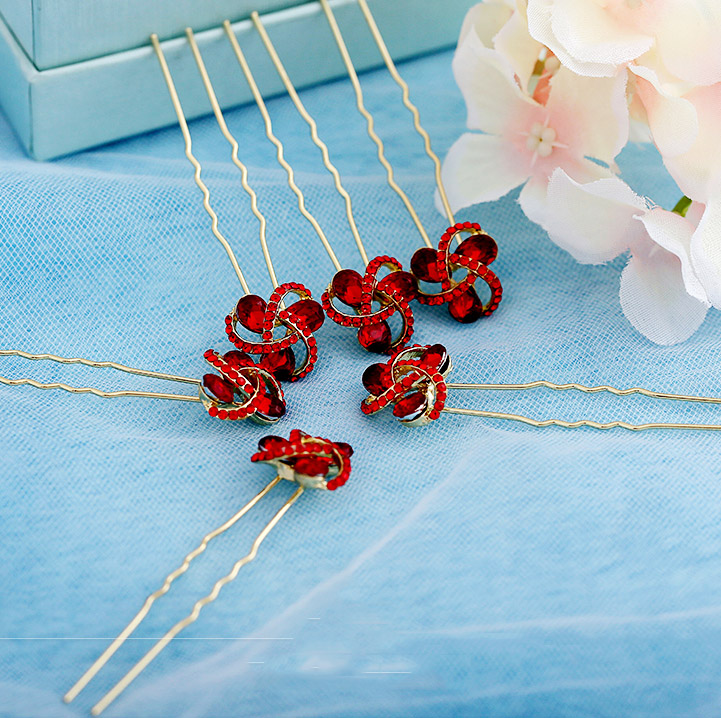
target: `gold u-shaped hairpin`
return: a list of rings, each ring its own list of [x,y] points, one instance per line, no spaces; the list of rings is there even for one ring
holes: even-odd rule
[[[657,399],[709,404],[721,404],[721,398],[659,392],[638,387],[621,389],[608,385],[588,386],[577,383],[562,384],[544,380],[539,380],[523,383],[448,383],[447,378],[453,367],[451,359],[442,345],[413,345],[402,350],[386,363],[379,363],[368,366],[361,379],[368,395],[361,403],[361,411],[368,416],[392,406],[393,415],[405,426],[422,426],[439,419],[442,413],[515,421],[537,428],[551,427],[574,428],[586,427],[603,430],[618,428],[634,431],[655,429],[696,430],[721,430],[721,425],[660,422],[635,424],[620,420],[603,423],[585,419],[573,421],[554,419],[537,419],[514,413],[449,407],[446,403],[449,390],[506,391],[522,391],[543,388],[559,391],[573,390],[588,394],[606,392],[620,397],[639,395]]]
[[[283,391],[278,381],[267,371],[244,358],[240,352],[227,352],[224,356],[212,350],[205,351],[204,358],[219,374],[204,374],[202,380],[132,367],[112,361],[100,361],[77,357],[64,357],[48,353],[33,353],[12,349],[0,349],[0,357],[17,357],[32,361],[47,361],[68,365],[82,365],[92,368],[109,368],[123,373],[193,385],[197,387],[197,395],[192,395],[134,390],[106,391],[95,387],[70,385],[63,382],[44,383],[30,378],[11,379],[0,375],[0,384],[8,386],[30,386],[37,389],[48,390],[58,389],[75,394],[89,394],[106,399],[130,397],[138,397],[201,403],[210,416],[232,420],[243,419],[249,417],[259,423],[270,424],[277,422],[286,412]]]
[[[365,267],[365,272],[363,276],[351,268],[337,271],[322,300],[327,316],[334,322],[357,330],[359,343],[367,350],[380,353],[392,353],[406,344],[413,334],[414,320],[409,298],[413,298],[415,291],[415,281],[411,274],[403,270],[401,263],[392,257],[384,255],[369,259],[354,217],[351,197],[343,185],[338,169],[331,160],[328,146],[319,136],[317,124],[302,102],[279,55],[258,14],[254,12],[250,17],[280,78],[297,111],[309,127],[311,139],[320,150],[323,164],[333,178],[335,189],[344,201],[347,220]],[[395,314],[400,318],[401,328],[394,335],[387,321]],[[336,299],[349,307],[352,313],[340,310],[333,305]],[[379,276],[381,272],[387,272],[386,276]]]
[[[197,620],[203,608],[216,599],[223,587],[235,579],[241,568],[255,559],[261,544],[306,489],[334,490],[344,485],[350,476],[352,449],[348,444],[311,436],[294,429],[287,440],[274,436],[266,437],[259,442],[259,451],[251,457],[252,461],[270,464],[277,472],[276,476],[254,497],[225,522],[204,536],[198,546],[186,555],[179,567],[167,575],[160,587],[146,598],[140,609],[126,626],[64,696],[64,701],[68,703],[74,700],[140,625],[156,601],[168,592],[173,582],[188,570],[192,561],[203,553],[211,541],[231,528],[277,485],[284,479],[297,483],[297,488],[277,511],[253,541],[249,552],[234,563],[230,571],[216,582],[208,594],[196,601],[190,613],[170,628],[135,665],[92,708],[92,715],[100,715],[164,649],[184,629]]]
[[[266,237],[267,219],[258,206],[257,195],[249,183],[247,166],[238,158],[239,145],[227,126],[192,30],[188,27],[186,35],[218,125],[223,135],[232,147],[231,160],[241,173],[241,185],[251,199],[251,209],[259,222],[260,243],[267,268],[274,289],[267,303],[262,297],[251,293],[245,280],[241,281],[244,294],[225,318],[226,335],[246,361],[252,362],[251,355],[260,355],[257,364],[280,381],[296,381],[308,375],[316,365],[318,356],[317,342],[313,334],[323,324],[324,314],[321,305],[314,301],[308,288],[297,282],[278,283]],[[201,164],[192,152],[192,139],[178,93],[157,35],[153,34],[151,39],[178,121],[184,139],[186,156],[194,168],[194,179],[203,194],[203,206],[211,219],[211,231],[221,243],[240,277],[242,273],[229,242],[218,228],[218,218],[210,203],[210,193],[201,176]],[[239,333],[241,328],[261,336],[258,340],[243,339]],[[305,349],[302,360],[298,361],[293,346]],[[276,329],[282,330],[282,336],[275,335]]]
[[[499,279],[488,267],[496,258],[498,249],[495,241],[477,223],[456,223],[442,180],[440,160],[432,149],[430,137],[421,124],[419,111],[411,101],[409,87],[399,74],[366,1],[357,0],[362,13],[391,76],[401,89],[403,105],[412,113],[414,127],[423,140],[425,151],[434,164],[435,178],[439,196],[450,225],[442,236],[436,251],[410,200],[395,180],[392,166],[385,156],[383,143],[374,128],[374,119],[365,106],[361,85],[342,34],[328,0],[319,0],[342,58],[355,93],[357,109],[366,121],[368,135],[376,146],[378,159],[386,171],[387,182],[401,199],[426,245],[414,253],[409,268],[418,282],[405,293],[408,300],[417,299],[421,304],[436,305],[446,304],[451,317],[462,323],[472,323],[495,312],[502,300],[502,287]],[[474,287],[477,280],[485,283],[490,293],[486,301],[482,302]],[[441,284],[440,291],[430,288],[430,284]],[[459,243],[454,251],[451,246],[454,240]]]

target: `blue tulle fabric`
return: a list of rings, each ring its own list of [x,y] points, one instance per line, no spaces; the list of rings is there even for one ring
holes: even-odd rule
[[[388,412],[371,419],[360,414],[361,372],[371,361],[349,331],[328,322],[318,334],[322,360],[309,379],[288,388],[289,414],[274,433],[295,428],[351,443],[356,450],[352,480],[339,492],[306,494],[261,547],[259,555],[108,711],[109,718],[468,716],[710,716],[721,712],[721,497],[719,434],[536,429],[507,422],[448,416],[423,429],[402,428]],[[292,490],[285,484],[210,548],[154,607],[147,621],[75,703],[65,707],[59,698],[204,534],[227,518],[273,476],[269,469],[248,462],[263,427],[212,421],[196,405],[140,399],[109,399],[0,386],[0,716],[81,716],[247,550],[254,535]],[[50,163],[27,160],[4,120],[0,119],[0,326],[2,347],[112,360],[195,377],[203,373],[203,350],[228,348],[222,319],[239,295],[237,280],[209,228],[176,127]],[[605,267],[580,266],[523,217],[514,196],[462,212],[459,219],[480,221],[500,243],[495,269],[506,292],[497,314],[472,326],[457,325],[443,309],[417,308],[417,341],[445,343],[455,360],[454,381],[520,382],[539,378],[719,395],[720,320],[712,313],[694,338],[677,347],[655,347],[629,327],[618,305],[618,284],[623,258]],[[392,253],[407,262],[420,240],[399,199],[388,189],[346,81],[302,93],[353,197],[357,220],[371,254]],[[269,243],[280,279],[305,282],[319,295],[334,271],[312,229],[300,217],[254,107],[226,114],[269,220]],[[588,397],[539,390],[522,394],[450,393],[449,404],[568,419],[721,421],[718,409],[638,398]],[[269,293],[254,218],[214,119],[190,124],[221,221],[255,292]],[[433,207],[433,171],[386,72],[363,76],[367,99],[398,175],[436,237],[446,226]],[[345,265],[361,268],[338,196],[289,100],[271,100],[269,109],[308,199]],[[449,52],[401,66],[441,155],[464,129],[465,107],[451,76]],[[185,391],[185,387],[99,370],[2,359],[0,375],[117,388]],[[668,207],[678,198],[653,149],[630,146],[620,161],[634,188]]]

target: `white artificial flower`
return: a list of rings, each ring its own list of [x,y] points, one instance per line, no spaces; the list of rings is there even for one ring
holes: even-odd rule
[[[684,341],[696,331],[703,321],[710,303],[691,256],[691,246],[700,228],[700,215],[704,206],[694,205],[685,217],[658,207],[652,207],[617,177],[606,178],[586,184],[576,182],[559,168],[550,179],[547,195],[548,210],[543,225],[553,241],[568,251],[580,262],[596,264],[606,262],[628,251],[631,256],[622,274],[619,293],[622,308],[629,322],[640,332],[656,343],[668,345]]]
[[[643,56],[650,52],[669,74],[681,81],[699,85],[709,85],[721,81],[721,53],[718,46],[721,33],[721,4],[716,0],[527,0],[527,13],[530,35],[551,49],[564,65],[578,74],[596,77],[612,77],[634,60],[644,65]]]
[[[561,66],[547,82],[545,93],[535,99],[522,87],[512,63],[497,50],[486,46],[470,28],[458,48],[453,63],[454,74],[466,101],[468,128],[477,132],[463,134],[450,149],[443,166],[443,179],[449,199],[454,210],[481,202],[496,200],[518,186],[525,184],[518,201],[531,220],[539,221],[544,211],[544,200],[548,179],[555,168],[560,167],[580,183],[611,175],[609,167],[627,141],[629,124],[625,74],[610,78],[581,78]],[[603,166],[589,159],[599,160]]]

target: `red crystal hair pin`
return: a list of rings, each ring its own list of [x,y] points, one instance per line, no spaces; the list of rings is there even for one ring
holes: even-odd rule
[[[414,253],[411,259],[410,268],[415,281],[406,294],[408,300],[417,299],[422,305],[446,305],[452,318],[461,323],[473,323],[482,317],[489,316],[498,308],[502,298],[502,288],[499,278],[487,267],[497,258],[498,248],[494,239],[482,230],[479,224],[470,222],[456,223],[442,180],[440,160],[432,148],[430,137],[421,124],[419,111],[410,99],[410,89],[397,70],[366,0],[356,0],[390,74],[402,91],[402,102],[412,115],[415,129],[423,140],[425,151],[434,164],[436,181],[439,197],[450,225],[441,236],[436,250],[410,199],[395,180],[392,166],[385,154],[383,143],[375,130],[374,120],[364,103],[362,88],[341,31],[328,0],[319,0],[342,58],[355,93],[357,109],[365,119],[368,135],[376,146],[377,156],[386,173],[387,182],[403,203],[425,245]],[[475,289],[478,281],[487,284],[488,299],[483,303]],[[452,251],[454,241],[459,246]]]
[[[422,426],[439,419],[442,414],[455,414],[490,419],[510,420],[538,428],[553,426],[568,428],[588,427],[603,430],[618,428],[634,431],[654,429],[721,430],[721,425],[659,422],[636,424],[618,420],[602,423],[586,419],[567,421],[559,419],[538,419],[519,414],[476,409],[448,407],[447,400],[451,391],[523,391],[541,389],[560,391],[573,390],[589,394],[604,392],[623,397],[636,394],[652,398],[710,404],[721,404],[721,398],[697,396],[654,391],[638,387],[622,389],[606,385],[588,386],[576,383],[561,384],[545,380],[514,384],[492,383],[448,383],[447,378],[453,368],[452,361],[444,346],[437,344],[428,346],[414,345],[400,350],[386,362],[373,364],[366,369],[362,377],[362,382],[368,394],[361,403],[361,411],[367,415],[376,414],[391,407],[393,416],[402,424],[408,426]]]
[[[280,384],[268,371],[248,360],[246,355],[233,351],[227,353],[223,356],[211,350],[205,352],[205,359],[219,374],[205,374],[202,380],[133,367],[111,361],[100,361],[77,357],[73,358],[46,353],[40,354],[11,349],[1,349],[0,356],[21,358],[33,361],[49,361],[67,365],[81,365],[98,369],[112,369],[123,373],[155,379],[193,385],[197,388],[197,394],[181,394],[140,390],[116,390],[108,391],[88,386],[75,386],[61,382],[43,383],[30,378],[12,379],[0,376],[0,384],[11,386],[25,385],[40,389],[58,389],[77,394],[91,394],[105,399],[135,397],[200,403],[211,416],[223,419],[242,419],[248,417],[261,424],[274,424],[285,414],[284,394]]]
[[[296,488],[252,542],[249,552],[236,561],[229,572],[216,582],[209,593],[197,601],[188,615],[170,628],[114,687],[104,695],[92,709],[92,715],[100,715],[140,674],[178,634],[197,620],[203,608],[216,600],[223,587],[235,579],[241,568],[254,560],[263,541],[305,491],[311,489],[332,491],[344,485],[350,476],[352,449],[348,444],[312,436],[294,429],[287,440],[277,436],[267,436],[259,442],[257,453],[252,455],[251,461],[272,466],[276,475],[259,493],[222,524],[204,536],[199,545],[187,554],[179,566],[166,576],[160,587],[146,598],[140,609],[113,641],[64,696],[66,704],[74,700],[134,632],[149,613],[154,603],[169,591],[173,582],[188,570],[192,561],[203,553],[210,542],[228,530],[284,480],[294,483]]]
[[[207,351],[206,357],[220,375],[202,384],[211,402],[209,413],[223,419],[244,419],[240,412],[216,407],[215,403],[225,404],[234,390],[234,374],[248,373],[247,369],[257,367],[272,375],[276,381],[296,381],[306,376],[313,370],[318,358],[317,342],[313,334],[323,325],[324,315],[321,305],[313,300],[310,290],[302,284],[290,281],[279,284],[269,250],[267,238],[267,219],[258,207],[257,196],[249,182],[247,168],[238,157],[239,145],[228,128],[216,97],[214,89],[192,31],[188,29],[186,33],[191,50],[221,132],[231,147],[231,160],[240,171],[242,186],[250,198],[252,211],[259,223],[260,243],[270,279],[274,288],[267,302],[261,297],[251,292],[230,243],[220,230],[218,217],[210,203],[210,193],[201,176],[201,165],[192,152],[192,139],[177,91],[163,51],[156,35],[151,38],[185,142],[185,153],[194,169],[194,179],[203,194],[203,206],[211,220],[211,230],[225,250],[239,280],[244,293],[225,319],[226,334],[237,349],[223,355]],[[286,407],[276,400],[270,408],[277,419],[284,414]],[[300,361],[296,353],[299,348],[303,351]],[[248,332],[258,338],[246,338]]]

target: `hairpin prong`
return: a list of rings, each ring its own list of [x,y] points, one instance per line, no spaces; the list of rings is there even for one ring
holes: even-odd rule
[[[170,629],[154,645],[108,693],[90,710],[94,716],[100,715],[132,682],[164,649],[180,632],[196,621],[205,606],[215,601],[223,587],[234,580],[237,576],[241,568],[255,559],[261,544],[290,508],[304,492],[304,486],[299,486],[255,538],[249,552],[235,563],[230,572],[216,582],[209,594],[197,601],[189,614]]]
[[[230,144],[232,149],[231,156],[232,162],[237,166],[241,173],[241,184],[251,200],[251,210],[258,220],[260,225],[260,241],[263,254],[271,282],[275,289],[279,286],[268,246],[266,233],[267,223],[265,216],[258,208],[257,195],[248,182],[248,171],[246,165],[238,158],[239,146],[237,140],[229,130],[196,41],[192,30],[189,26],[186,30],[186,35],[217,122],[222,134]]]
[[[251,15],[251,20],[258,33],[285,88],[299,113],[308,125],[310,129],[312,141],[320,149],[324,165],[333,177],[336,191],[340,194],[344,201],[347,220],[359,252],[365,265],[369,264],[369,259],[354,217],[351,198],[342,184],[339,171],[331,161],[328,148],[324,141],[319,136],[316,121],[304,106],[276,50],[256,10]]]
[[[403,202],[424,242],[428,247],[433,248],[431,241],[412,203],[407,195],[395,180],[393,167],[385,155],[384,145],[374,128],[374,118],[365,105],[361,86],[349,52],[328,0],[319,0],[341,55],[355,93],[357,109],[366,121],[367,133],[376,146],[378,159],[386,171],[387,182]]]
[[[297,199],[299,211],[313,227],[336,270],[341,270],[342,266],[337,258],[325,233],[317,220],[306,207],[303,193],[295,181],[293,169],[289,162],[285,159],[283,145],[274,133],[271,118],[250,67],[233,31],[229,20],[225,20],[223,26],[232,48],[264,121],[265,133],[271,143],[275,146],[277,160],[286,172],[288,183]]]
[[[237,276],[245,295],[250,294],[250,290],[233,251],[227,239],[220,231],[218,225],[218,217],[210,203],[210,192],[207,186],[201,178],[201,165],[192,152],[192,140],[183,109],[171,74],[157,35],[153,33],[150,38],[161,68],[185,143],[185,155],[194,168],[194,180],[203,195],[203,206],[211,220],[211,230],[213,234],[223,247]]]
[[[139,397],[183,401],[197,402],[201,401],[198,395],[188,395],[131,390],[104,391],[93,387],[73,386],[60,382],[43,383],[29,378],[11,379],[0,376],[0,384],[11,386],[20,386],[25,385],[44,390],[50,390],[57,389],[76,394],[90,394],[103,398]],[[14,356],[33,361],[50,361],[63,364],[76,364],[88,366],[94,368],[110,368],[124,373],[165,380],[192,384],[197,386],[201,383],[196,379],[140,369],[109,361],[98,361],[77,357],[71,358],[50,354],[35,354],[17,350],[0,350],[0,356]]]
[[[220,526],[204,536],[200,543],[196,548],[186,555],[181,565],[169,574],[165,579],[161,587],[149,595],[138,612],[98,658],[64,696],[63,700],[67,703],[73,701],[132,634],[148,614],[156,600],[168,592],[173,582],[187,571],[192,561],[204,552],[210,542],[229,529],[235,524],[282,480],[281,476],[275,476],[261,491],[225,522]]]
[[[440,159],[433,150],[429,134],[421,125],[419,109],[410,101],[410,91],[409,87],[398,71],[368,5],[366,0],[357,0],[363,15],[390,74],[394,81],[398,84],[402,91],[402,100],[404,105],[412,114],[415,129],[424,141],[425,152],[434,164],[435,172],[435,179],[441,200],[450,225],[455,225],[454,216],[447,196],[442,178],[442,167]]]

